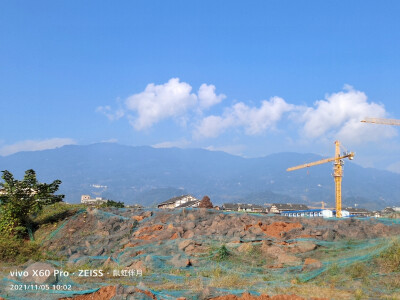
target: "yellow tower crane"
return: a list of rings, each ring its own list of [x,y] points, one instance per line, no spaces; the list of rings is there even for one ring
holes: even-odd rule
[[[381,124],[386,125],[395,125],[400,126],[400,120],[396,119],[392,119],[378,118],[372,118],[368,117],[363,120],[360,122],[367,123]]]
[[[348,158],[351,161],[354,157],[354,152],[345,152],[341,157],[340,152],[340,142],[335,140],[335,155],[334,157],[321,160],[314,162],[309,163],[300,165],[293,167],[287,169],[287,171],[292,171],[304,168],[322,164],[334,161],[333,174],[335,185],[335,191],[336,213],[336,217],[340,218],[342,217],[341,210],[342,210],[341,205],[342,201],[341,200],[341,185],[343,173],[344,158]]]

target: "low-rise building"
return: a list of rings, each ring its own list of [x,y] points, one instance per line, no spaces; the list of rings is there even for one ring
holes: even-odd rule
[[[190,207],[195,208],[199,207],[201,200],[197,199],[195,200],[189,201],[182,204],[176,207],[177,208],[185,208]]]
[[[286,203],[288,204],[277,203],[273,203],[270,208],[269,211],[269,213],[280,214],[284,213],[282,212],[295,211],[307,210],[309,209],[308,206],[307,206],[303,204],[294,204]]]
[[[184,204],[192,201],[201,201],[190,195],[181,195],[183,196],[174,197],[163,202],[157,205],[159,206],[156,207],[164,209],[165,208],[175,208],[179,207]],[[195,204],[196,203],[192,202],[191,204]]]
[[[266,213],[267,211],[267,209],[261,205],[253,204],[233,203],[226,203],[222,205],[222,210],[229,211],[242,211],[247,212]]]
[[[285,211],[281,213],[282,216],[293,217],[318,217],[329,218],[333,217],[333,212],[332,210],[322,209],[311,209],[307,210],[289,211]]]
[[[91,196],[89,195],[82,195],[81,198],[81,202],[82,204],[91,205],[100,205],[104,203],[108,202],[108,200],[101,197],[91,198]]]
[[[349,212],[350,216],[361,217],[366,217],[373,216],[373,213],[370,211],[366,209],[362,208],[357,208],[347,207],[343,209]]]

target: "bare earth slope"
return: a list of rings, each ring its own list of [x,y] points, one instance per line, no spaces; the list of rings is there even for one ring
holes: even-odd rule
[[[296,294],[306,299],[317,297],[328,299],[351,299],[356,295],[379,297],[399,293],[400,283],[396,281],[397,269],[385,270],[380,263],[381,256],[396,240],[400,233],[400,225],[390,221],[350,219],[320,219],[291,218],[241,213],[227,213],[205,209],[158,210],[104,209],[89,208],[80,212],[61,223],[43,242],[43,249],[57,255],[62,261],[48,263],[69,272],[69,277],[58,278],[58,284],[71,284],[71,290],[42,294],[41,299],[55,299],[68,296],[73,297],[75,293],[87,293],[104,286],[117,286],[107,299],[167,299],[176,299],[183,296],[189,299],[210,299],[214,297],[227,296],[219,299],[250,299],[258,295]],[[26,293],[26,299],[37,299],[35,293]],[[7,299],[21,299],[21,293],[16,293]],[[88,276],[78,276],[82,269],[87,271]],[[24,278],[8,278],[21,282]]]

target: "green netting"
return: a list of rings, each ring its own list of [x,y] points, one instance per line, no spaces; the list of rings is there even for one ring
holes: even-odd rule
[[[333,267],[341,269],[360,263],[373,264],[374,260],[393,243],[393,237],[355,239],[336,237],[325,241],[321,235],[317,238],[304,237],[286,238],[266,235],[262,233],[243,234],[243,224],[267,223],[289,219],[255,214],[250,215],[231,212],[222,212],[192,209],[169,210],[147,209],[140,210],[126,209],[90,209],[79,211],[55,229],[41,242],[45,247],[55,252],[64,259],[46,261],[56,267],[70,270],[72,276],[60,279],[59,284],[70,284],[73,291],[40,291],[40,299],[44,300],[91,292],[103,286],[121,284],[126,287],[143,285],[160,299],[175,299],[181,296],[196,300],[204,287],[211,287],[214,295],[227,294],[240,294],[247,290],[255,294],[261,294],[267,289],[272,291],[276,288],[290,288],[294,282],[316,282],[324,276],[328,276]],[[20,279],[4,278],[0,283],[0,296],[9,299],[39,299],[37,293],[17,292],[10,296],[9,283],[26,284]],[[276,264],[276,259],[264,254],[261,249],[267,242],[286,250],[289,255],[298,259],[291,264]],[[340,221],[346,225],[350,227],[352,220],[307,220],[310,231],[333,232]],[[385,219],[356,219],[353,221],[367,228],[379,223],[395,228],[399,226],[399,220]],[[97,269],[108,270],[109,275],[104,278],[79,278],[75,273],[80,269]],[[300,242],[315,244],[317,248],[311,252],[290,252],[290,246]],[[112,276],[113,271],[143,268],[142,276],[128,277]],[[310,269],[304,267],[305,258],[313,258],[321,262],[320,266]],[[223,259],[217,258],[222,245],[226,245],[229,255]],[[380,293],[400,292],[399,287],[381,287]],[[219,219],[233,224],[224,231],[219,226]],[[380,279],[385,276],[377,270],[368,275],[372,278]],[[194,234],[191,223],[202,228],[202,234]],[[251,245],[248,251],[241,252],[240,247],[245,244]],[[370,293],[378,293],[372,285]],[[177,232],[183,232],[176,236],[171,235]],[[187,240],[192,244],[185,247]],[[303,219],[291,220],[295,223]],[[192,245],[193,249],[187,250]]]

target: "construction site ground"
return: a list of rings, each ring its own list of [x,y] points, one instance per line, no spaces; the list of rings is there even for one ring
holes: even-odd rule
[[[0,297],[9,299],[221,299],[400,299],[400,219],[355,219],[291,218],[258,214],[219,211],[210,209],[145,210],[106,208],[84,208],[42,226],[35,231],[35,238],[41,245],[41,251],[47,255],[47,259],[37,262],[31,260],[19,265],[1,263]],[[30,272],[34,269],[49,269],[51,273],[62,270],[67,276],[40,276],[36,278],[10,274],[14,270]],[[31,289],[10,290],[12,285],[24,286],[33,285]]]

